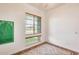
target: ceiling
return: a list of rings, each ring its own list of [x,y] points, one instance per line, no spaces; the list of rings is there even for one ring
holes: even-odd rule
[[[64,4],[62,3],[31,3],[29,4],[39,9],[41,9],[45,11],[50,11],[50,10],[58,7]]]

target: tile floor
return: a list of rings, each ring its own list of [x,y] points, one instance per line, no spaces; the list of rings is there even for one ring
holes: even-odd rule
[[[22,55],[71,55],[71,52],[69,51],[67,51],[63,49],[53,46],[49,44],[44,44],[42,45],[41,45],[31,50],[27,51],[26,50],[23,54],[22,52]]]

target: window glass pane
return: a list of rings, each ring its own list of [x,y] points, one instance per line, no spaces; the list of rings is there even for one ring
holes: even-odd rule
[[[40,37],[38,36],[34,37],[32,37],[26,38],[26,43],[27,45],[32,44],[38,42],[39,42]]]
[[[35,33],[40,33],[41,31],[41,18],[36,16],[35,19]]]
[[[26,15],[26,19],[33,19],[33,15],[27,14]]]
[[[33,25],[26,25],[25,28],[26,26],[25,30],[25,34],[33,34]]]
[[[30,24],[33,25],[33,19],[26,19],[25,22],[26,24]]]
[[[33,34],[33,28],[31,27],[27,27],[25,31],[25,34]]]
[[[26,14],[25,27],[25,34],[33,34],[33,16],[28,14]]]

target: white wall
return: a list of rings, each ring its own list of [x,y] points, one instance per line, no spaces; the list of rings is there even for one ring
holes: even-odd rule
[[[41,35],[42,33],[42,38],[41,42],[45,41],[45,33],[46,35],[45,28],[46,30],[45,24],[46,20],[45,19],[44,13],[42,11],[35,8],[27,4],[0,4],[0,20],[4,19],[3,20],[5,19],[5,20],[9,21],[7,20],[14,21],[14,42],[12,43],[4,44],[0,45],[0,54],[12,54],[16,52],[26,48],[30,47],[32,46],[27,46],[25,42],[25,35],[24,31],[25,27],[24,29],[25,24],[24,26],[25,11],[26,12],[37,15],[42,17],[42,31]]]
[[[51,42],[52,43],[66,48],[79,52],[79,4],[65,4],[55,9],[50,11],[49,13],[49,17],[50,16],[48,20],[49,20],[49,34],[48,32],[49,38],[49,42]],[[75,33],[76,31],[77,33],[78,34]]]

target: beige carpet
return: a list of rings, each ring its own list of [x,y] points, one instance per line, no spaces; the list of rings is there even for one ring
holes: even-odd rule
[[[69,51],[67,51],[63,49],[58,48],[54,46],[48,44],[44,44],[42,45],[37,47],[31,50],[27,51],[21,54],[24,55],[70,55],[72,53]]]

